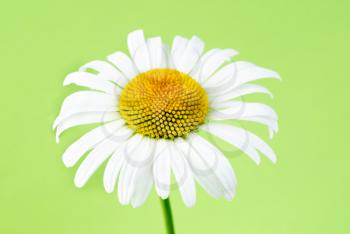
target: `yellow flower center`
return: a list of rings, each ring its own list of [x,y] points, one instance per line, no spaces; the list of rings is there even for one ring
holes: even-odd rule
[[[193,79],[188,75],[173,69],[155,69],[139,74],[128,83],[123,90],[120,97],[120,114],[130,128],[134,129],[136,132],[152,138],[158,138],[173,139],[177,137],[184,137],[190,132],[196,130],[200,124],[204,123],[208,110],[208,97],[204,89]]]

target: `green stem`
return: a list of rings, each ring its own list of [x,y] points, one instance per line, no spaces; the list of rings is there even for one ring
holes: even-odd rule
[[[165,199],[160,199],[162,207],[164,217],[166,228],[167,234],[175,234],[173,219],[172,215],[170,202],[169,198]]]

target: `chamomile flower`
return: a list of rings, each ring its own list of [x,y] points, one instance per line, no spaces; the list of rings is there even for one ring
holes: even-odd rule
[[[230,201],[235,195],[236,177],[229,161],[215,145],[214,138],[218,138],[236,147],[258,164],[260,163],[260,152],[273,162],[277,159],[272,149],[256,135],[240,127],[229,124],[224,120],[239,120],[256,122],[267,126],[270,137],[277,131],[277,114],[272,108],[264,104],[241,101],[242,96],[254,93],[272,94],[265,88],[249,82],[264,78],[279,78],[278,73],[247,62],[230,60],[239,53],[231,49],[211,49],[204,53],[204,42],[195,35],[190,39],[179,36],[175,37],[170,48],[158,37],[145,39],[143,31],[137,30],[129,34],[127,40],[129,55],[119,51],[107,56],[106,61],[96,60],[88,63],[75,72],[69,74],[64,81],[64,85],[76,84],[89,90],[78,91],[66,97],[53,126],[56,131],[57,142],[64,131],[75,126],[96,123],[101,124],[78,139],[66,149],[63,155],[63,162],[68,167],[73,167],[86,154],[76,173],[74,181],[77,187],[82,187],[102,164],[107,161],[103,181],[105,189],[109,194],[116,190],[121,204],[131,204],[134,208],[143,204],[153,187],[162,199],[168,198],[172,187],[172,174],[186,206],[191,207],[196,203],[196,183],[203,187],[207,193],[216,198],[223,197]],[[201,132],[214,137],[203,137]]]

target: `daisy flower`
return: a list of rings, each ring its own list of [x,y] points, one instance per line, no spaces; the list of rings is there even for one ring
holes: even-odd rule
[[[196,183],[203,187],[206,192],[215,198],[223,197],[229,201],[235,196],[236,177],[229,161],[215,145],[215,139],[219,139],[233,145],[259,165],[260,153],[276,163],[276,156],[272,149],[256,135],[242,128],[228,124],[226,120],[241,120],[255,122],[267,126],[270,137],[277,131],[277,114],[272,108],[264,104],[242,101],[242,96],[254,93],[272,94],[265,88],[249,82],[264,78],[274,78],[279,79],[279,75],[275,72],[244,61],[230,61],[238,52],[231,49],[211,49],[204,53],[204,42],[195,35],[190,39],[179,36],[175,37],[170,48],[159,37],[145,38],[142,29],[129,33],[127,40],[129,55],[119,51],[107,56],[106,61],[96,60],[88,63],[75,72],[68,74],[64,81],[64,85],[74,84],[89,89],[75,92],[64,99],[59,115],[52,126],[56,131],[57,142],[64,131],[75,126],[96,123],[101,124],[78,139],[64,151],[63,160],[65,166],[72,167],[86,154],[76,173],[74,182],[77,187],[82,187],[102,164],[107,161],[103,179],[104,188],[109,194],[116,190],[121,204],[125,205],[130,204],[134,207],[142,205],[154,186],[159,197],[166,201],[172,188],[172,174],[186,206],[191,207],[196,203]],[[165,203],[165,209],[169,208]]]

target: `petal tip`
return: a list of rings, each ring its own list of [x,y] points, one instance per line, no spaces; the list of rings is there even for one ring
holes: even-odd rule
[[[78,188],[82,188],[85,184],[85,183],[77,179],[74,180],[74,185]]]
[[[143,29],[137,28],[139,29],[136,29],[128,33],[128,35],[140,34],[141,32],[143,34],[144,33]]]
[[[189,201],[185,203],[185,206],[188,208],[193,208],[195,206],[196,200],[192,200],[194,201]]]
[[[56,144],[59,144],[60,142],[59,136],[57,132],[56,134]]]
[[[277,72],[275,72],[275,77],[273,77],[280,81],[282,81],[282,79],[279,73]]]
[[[104,186],[104,190],[105,188],[106,193],[110,194],[111,193],[114,191],[114,188],[110,186],[105,183]]]
[[[158,193],[159,197],[163,200],[167,199],[169,196],[169,194],[163,193]]]
[[[62,158],[63,164],[66,166],[64,167],[70,168],[74,166],[74,164],[70,161],[67,159],[66,158],[64,155]]]
[[[72,81],[71,74],[68,74],[64,80],[63,82],[63,86],[66,86],[72,83]]]

